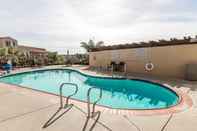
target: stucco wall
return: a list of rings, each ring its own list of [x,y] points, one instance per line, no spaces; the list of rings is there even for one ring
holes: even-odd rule
[[[127,65],[127,72],[132,72],[144,74],[149,74],[157,76],[168,76],[172,77],[183,78],[185,74],[185,68],[186,64],[195,63],[197,63],[197,44],[190,45],[188,44],[189,45],[168,46],[161,47],[145,48],[126,49],[118,50],[110,50],[95,52],[90,52],[90,56],[89,58],[90,62],[90,66],[105,66],[109,65],[111,61],[124,61]],[[145,64],[149,61],[151,61],[154,65],[155,67],[153,71],[149,72],[145,71]]]
[[[5,44],[4,39],[0,39],[0,48],[6,47],[5,46]]]
[[[0,41],[0,48],[11,47],[17,47],[18,44],[17,41],[11,38],[1,38]],[[6,45],[6,41],[10,42],[10,45],[8,46]]]

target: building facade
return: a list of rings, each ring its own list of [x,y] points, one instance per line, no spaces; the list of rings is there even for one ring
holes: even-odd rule
[[[0,37],[0,48],[13,47],[17,47],[18,45],[18,44],[17,40],[14,39],[10,37]]]
[[[17,40],[13,38],[9,37],[0,37],[0,48],[11,48],[9,47],[15,48],[22,52],[26,55],[33,56],[45,56],[48,52],[47,53],[46,49],[42,48],[40,48],[28,46],[19,45]]]
[[[197,43],[195,40],[193,43],[189,42],[178,44],[174,44],[162,46],[149,46],[144,47],[140,45],[137,45],[135,49],[135,47],[122,49],[113,49],[113,48],[105,50],[101,50],[89,52],[89,60],[90,66],[97,67],[105,67],[109,66],[112,61],[118,63],[123,61],[126,65],[126,72],[130,73],[134,73],[152,75],[156,76],[169,77],[184,78],[185,74],[185,71],[188,64],[196,64],[197,62]],[[154,66],[154,69],[148,72],[145,68],[146,64],[151,62]]]
[[[46,56],[48,52],[45,50],[47,49],[34,47],[26,46],[18,46],[18,49],[26,55],[29,56]]]

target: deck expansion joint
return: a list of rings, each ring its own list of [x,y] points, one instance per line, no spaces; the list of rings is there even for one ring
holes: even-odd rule
[[[1,123],[11,120],[21,117],[31,114],[37,112],[50,108],[58,104],[50,104],[52,105],[48,105],[44,107],[43,107],[30,111],[23,113],[13,116],[6,118],[2,120],[0,120],[0,124]]]

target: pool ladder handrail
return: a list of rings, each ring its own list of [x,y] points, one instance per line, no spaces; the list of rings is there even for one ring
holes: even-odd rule
[[[73,83],[62,83],[60,86],[59,90],[60,94],[60,106],[61,110],[62,108],[67,107],[70,105],[71,105],[73,104],[69,104],[69,99],[73,96],[78,92],[78,85]],[[63,85],[70,85],[75,87],[75,92],[72,94],[66,97],[66,105],[65,103],[64,107],[63,106],[63,92],[62,94],[63,87],[68,87]]]
[[[102,89],[100,88],[99,98],[95,101],[91,104],[93,104],[92,108],[92,112],[90,108],[92,107],[90,107],[91,105],[90,98],[90,94],[93,89],[98,89],[94,87],[90,88],[89,87],[87,94],[87,102],[88,112],[87,117],[92,118],[99,112],[95,112],[95,107],[97,103],[101,100],[102,96]]]
[[[87,130],[87,126],[89,122],[89,119],[94,119],[94,123],[92,124],[88,130],[88,131],[92,131],[98,121],[100,117],[101,112],[99,111],[95,112],[95,106],[102,97],[102,90],[100,87],[100,91],[99,98],[97,100],[92,103],[93,104],[92,109],[92,110],[91,112],[90,105],[91,107],[90,96],[91,92],[93,89],[97,89],[94,87],[90,88],[89,88],[87,92],[87,111],[88,109],[86,120],[83,128],[82,131],[86,131]]]
[[[60,106],[59,108],[49,119],[43,126],[42,128],[46,128],[52,124],[57,120],[64,114],[70,110],[73,106],[73,104],[69,104],[69,99],[73,96],[78,92],[78,86],[76,84],[72,83],[62,83],[59,88],[60,96],[59,94],[60,98]],[[70,85],[75,87],[75,92],[67,97],[66,98],[66,103],[63,107],[63,94],[62,96],[63,92],[62,94],[63,87],[68,87],[63,85]],[[59,115],[58,114],[62,109],[66,109],[67,110]]]

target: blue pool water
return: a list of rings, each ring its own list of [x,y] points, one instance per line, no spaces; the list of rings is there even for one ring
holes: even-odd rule
[[[62,83],[67,82],[74,83],[78,85],[79,89],[76,95],[71,98],[83,101],[87,101],[87,90],[92,87],[96,87],[97,89],[91,93],[91,100],[97,99],[99,94],[99,90],[96,90],[102,87],[103,93],[102,99],[97,104],[113,108],[126,109],[147,109],[166,108],[177,104],[179,99],[175,92],[172,91],[161,85],[139,80],[119,79],[106,78],[89,76],[81,73],[77,71],[65,69],[56,69],[54,70],[43,70],[28,72],[7,76],[0,78],[0,82],[8,83],[22,86],[38,90],[56,94],[59,94],[59,87]],[[63,90],[63,95],[66,96],[70,95],[75,90],[71,86]]]

